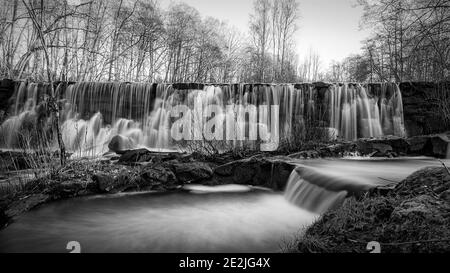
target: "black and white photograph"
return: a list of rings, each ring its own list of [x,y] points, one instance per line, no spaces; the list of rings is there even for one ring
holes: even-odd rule
[[[261,270],[277,268],[276,257],[300,258],[307,254],[362,254],[373,257],[377,254],[450,253],[450,0],[0,0],[0,253],[61,253],[76,257],[91,253],[133,253],[156,254],[181,254],[184,258],[171,261],[170,268],[214,271],[219,269]],[[196,259],[197,254],[210,255],[215,258]]]

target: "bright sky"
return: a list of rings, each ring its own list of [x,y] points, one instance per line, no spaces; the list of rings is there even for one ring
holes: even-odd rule
[[[362,13],[362,7],[354,7],[356,0],[298,0],[300,7],[300,11],[301,17],[298,23],[299,29],[295,36],[297,43],[297,52],[301,58],[307,54],[310,48],[318,53],[322,59],[322,64],[325,69],[332,60],[340,61],[351,54],[360,53],[361,41],[369,36],[367,31],[359,31],[359,24]],[[253,0],[181,0],[189,5],[194,7],[204,16],[211,16],[221,20],[227,21],[230,25],[234,25],[244,33],[248,33],[249,14],[253,12]],[[161,5],[164,9],[172,3],[178,3],[180,0],[160,0]]]

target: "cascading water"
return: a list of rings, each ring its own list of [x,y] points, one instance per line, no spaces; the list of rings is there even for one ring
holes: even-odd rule
[[[358,138],[363,138],[380,137],[386,135],[405,136],[402,97],[398,85],[394,84],[382,84],[378,95],[370,94],[365,87],[359,84],[354,85],[336,85],[333,92],[329,92],[330,122],[330,127],[334,129],[335,137],[351,140],[355,140]]]
[[[380,90],[370,90],[361,85],[349,84],[334,84],[325,89],[317,88],[310,84],[282,84],[278,85],[258,84],[187,85],[183,88],[170,84],[102,83],[83,82],[68,85],[60,84],[56,90],[62,105],[61,118],[63,139],[69,151],[79,155],[90,154],[97,155],[108,151],[108,144],[114,136],[119,135],[129,140],[136,147],[144,147],[154,149],[180,149],[179,143],[172,138],[172,128],[177,119],[173,114],[178,106],[187,106],[193,120],[194,130],[204,128],[211,119],[204,110],[207,106],[216,105],[219,112],[215,117],[218,121],[213,131],[218,132],[219,127],[226,128],[222,138],[233,145],[242,145],[242,139],[228,138],[227,133],[231,128],[248,139],[254,130],[267,137],[264,141],[272,144],[280,138],[295,138],[304,133],[307,119],[317,120],[321,126],[328,127],[335,137],[351,140],[361,137],[377,137],[385,135],[404,136],[403,111],[400,90],[396,84],[381,84]],[[0,140],[2,148],[20,148],[21,130],[28,124],[39,123],[40,127],[49,127],[51,123],[41,103],[48,89],[47,85],[21,82],[16,89],[10,117],[0,126]],[[256,119],[250,119],[250,113],[234,108],[228,108],[229,105],[240,105],[246,107],[257,107]],[[277,111],[261,110],[261,106],[278,106]]]
[[[354,158],[340,159],[332,158],[309,160],[295,160],[291,162],[298,166],[292,172],[288,180],[285,190],[285,199],[299,207],[318,214],[322,214],[328,210],[339,207],[347,196],[359,196],[366,193],[372,187],[392,185],[403,180],[414,172],[426,166],[442,167],[442,163],[432,158],[422,157],[400,157],[391,159],[383,158]],[[443,160],[444,164],[450,164],[450,159]]]
[[[331,208],[339,206],[344,200],[348,194],[346,190],[336,191],[330,190],[314,184],[304,178],[295,170],[291,174],[288,180],[287,186],[285,190],[285,198],[290,202],[300,207],[316,213],[322,213]]]

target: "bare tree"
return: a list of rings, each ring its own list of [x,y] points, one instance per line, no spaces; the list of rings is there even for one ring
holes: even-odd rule
[[[270,35],[270,12],[271,6],[269,0],[255,0],[254,4],[255,14],[251,16],[250,23],[250,29],[254,45],[256,47],[258,54],[258,62],[259,70],[256,76],[256,81],[262,82],[265,81],[266,63],[266,54],[269,43]]]
[[[48,101],[48,106],[53,115],[53,120],[54,128],[56,132],[58,143],[60,151],[60,162],[63,167],[66,161],[66,155],[65,146],[62,137],[59,121],[59,107],[57,101],[53,82],[52,73],[52,69],[50,59],[46,42],[44,36],[41,23],[38,20],[35,11],[31,3],[27,4],[26,0],[22,0],[23,3],[27,10],[30,17],[32,21],[42,46],[46,62],[47,71],[47,75],[50,86],[51,92],[50,97]],[[41,15],[44,9],[44,5],[43,0],[40,3]]]

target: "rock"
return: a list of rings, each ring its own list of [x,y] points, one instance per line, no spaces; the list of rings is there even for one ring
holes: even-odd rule
[[[393,157],[398,155],[398,153],[406,153],[407,149],[403,146],[401,141],[397,138],[386,138],[382,139],[361,139],[356,141],[357,149],[358,153],[362,155],[368,155],[374,157]],[[396,151],[390,144],[396,145]]]
[[[438,135],[433,136],[429,139],[431,140],[433,155],[440,158],[446,158],[449,152],[448,150],[450,146],[450,140],[448,135],[446,134],[440,134]]]
[[[122,154],[118,162],[122,164],[133,165],[146,162],[155,163],[159,163],[167,161],[176,159],[182,157],[182,154],[174,152],[170,153],[165,153],[153,152],[148,150],[144,148],[145,149],[141,149],[131,150],[127,151]]]
[[[115,135],[111,140],[108,145],[108,148],[112,151],[118,154],[123,154],[127,151],[136,148],[136,146],[134,142],[130,137],[126,137],[121,135]]]
[[[402,137],[389,136],[381,140],[381,144],[382,143],[386,144],[392,147],[394,153],[396,153],[400,155],[406,155],[408,152],[410,145],[406,139]]]
[[[367,155],[377,157],[396,157],[400,155],[406,155],[409,150],[410,145],[404,138],[392,136],[376,139],[360,139],[356,141],[357,149],[356,147],[357,152],[361,155]]]
[[[357,151],[357,145],[356,143],[348,142],[343,142],[345,143],[341,143],[330,145],[319,150],[319,153],[321,157],[341,157],[353,154]]]
[[[107,174],[101,173],[97,173],[92,176],[92,180],[96,183],[99,191],[105,193],[111,192],[114,188],[115,184],[115,178]]]
[[[205,163],[201,162],[190,162],[188,163],[181,163],[171,164],[171,167],[177,178],[180,183],[193,183],[210,179],[213,175],[213,171],[209,165]]]
[[[153,167],[146,168],[140,173],[139,178],[137,181],[138,185],[142,187],[143,186],[147,186],[152,185],[156,183],[163,184],[172,184],[177,182],[176,176],[175,175],[172,171],[171,169],[161,166],[151,166]]]
[[[450,139],[447,132],[446,134],[429,135],[421,136],[417,136],[410,138],[407,140],[410,145],[409,153],[415,155],[423,155],[432,156],[440,158],[445,158],[449,155]]]
[[[389,157],[393,151],[393,150],[392,146],[382,143],[373,143],[372,145],[372,149],[376,151],[375,152],[372,156],[377,157]]]
[[[37,206],[46,202],[50,199],[50,196],[46,194],[34,194],[21,199],[16,201],[9,205],[6,211],[5,212],[6,217],[11,218],[15,217]]]
[[[218,184],[240,184],[267,187],[276,190],[284,190],[289,177],[295,166],[283,160],[275,158],[261,158],[253,157],[250,158],[239,160],[216,167],[214,171],[214,180]]]
[[[407,139],[407,140],[410,146],[409,151],[407,151],[411,154],[424,154],[424,149],[426,144],[428,140],[428,137],[426,136],[415,136],[413,137]]]

